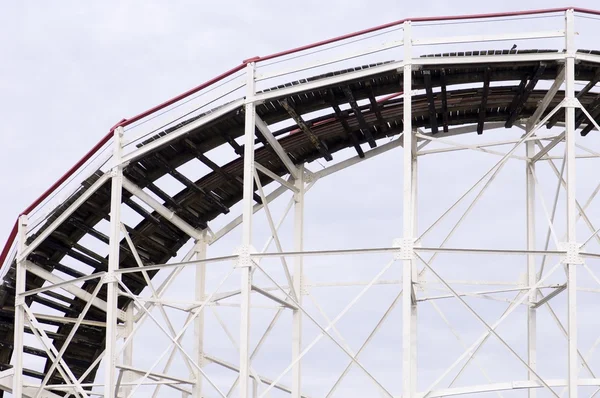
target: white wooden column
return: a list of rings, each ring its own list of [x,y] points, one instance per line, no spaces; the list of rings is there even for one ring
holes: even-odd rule
[[[106,328],[104,368],[104,398],[116,398],[116,375],[115,371],[116,367],[117,313],[117,307],[118,289],[117,278],[121,277],[114,272],[119,268],[120,243],[121,237],[120,217],[122,196],[123,176],[123,172],[121,163],[122,151],[121,141],[123,133],[123,127],[117,127],[114,132],[114,147],[113,160],[114,166],[111,171],[111,192],[110,225],[108,269],[105,279],[107,286],[107,305]]]
[[[294,251],[299,252],[304,250],[303,239],[304,241],[304,166],[299,166],[299,175],[294,184],[298,191],[294,195]],[[296,361],[302,351],[302,312],[299,309],[293,310],[292,337],[292,361]],[[297,303],[302,307],[303,263],[303,256],[295,256],[294,261],[293,284]],[[300,398],[302,389],[301,376],[301,361],[299,361],[292,367],[292,398]]]
[[[251,285],[252,281],[252,262],[249,255],[251,250],[252,240],[253,197],[254,189],[254,145],[256,124],[254,99],[255,93],[255,81],[254,76],[255,64],[251,61],[247,66],[247,90],[245,110],[244,169],[243,173],[242,226],[242,245],[238,262],[241,275],[241,292],[240,297],[241,303],[240,312],[240,384],[240,398],[247,398],[252,394],[249,390],[250,378],[249,380],[250,365],[249,350]]]

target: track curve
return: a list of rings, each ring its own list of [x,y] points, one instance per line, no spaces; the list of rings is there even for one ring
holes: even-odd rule
[[[164,146],[153,150],[126,166],[123,173],[126,178],[160,198],[169,209],[195,228],[205,228],[210,221],[225,213],[242,198],[243,148],[234,140],[244,133],[244,107],[239,106],[209,123],[195,128]],[[527,90],[524,81],[554,81],[563,65],[560,61],[526,61],[507,63],[489,62],[488,57],[507,52],[471,52],[435,55],[441,59],[486,56],[486,61],[478,64],[466,64],[447,62],[433,63],[413,71],[413,90],[427,91],[412,97],[413,127],[431,128],[436,125],[442,136],[444,128],[476,123],[504,122],[508,124],[532,116],[548,89]],[[304,121],[324,146],[319,150],[310,138],[299,129],[297,120],[292,127],[272,132],[296,165],[328,157],[348,147],[361,152],[357,145],[397,135],[402,132],[403,101],[401,97],[384,99],[402,90],[402,75],[393,70],[343,82],[333,86],[311,90],[301,90],[293,95],[276,97],[256,107],[257,114],[269,125],[291,119],[290,113],[282,104],[286,101],[299,116],[322,110],[323,116]],[[79,277],[87,274],[67,264],[74,260],[86,266],[91,274],[107,270],[108,259],[85,246],[88,237],[108,244],[108,237],[96,229],[97,223],[110,218],[110,183],[105,183],[28,256],[28,260],[50,272]],[[145,264],[163,264],[171,259],[190,238],[156,213],[150,213],[131,199],[131,194],[123,190],[123,203],[144,218],[140,223],[128,228]],[[63,357],[76,376],[80,377],[103,351],[104,337],[102,327],[82,325]],[[0,289],[0,370],[9,368],[12,351],[14,317],[15,267],[13,262]],[[29,297],[31,301],[69,317],[77,317],[86,303],[82,300],[49,292]],[[255,161],[279,176],[287,175],[287,170],[271,147],[264,143],[256,149]],[[102,176],[100,170],[87,179],[77,193],[55,210],[44,226],[30,240],[34,239],[88,188]],[[176,168],[197,159],[212,171],[193,182]],[[600,70],[594,62],[578,62],[576,72],[577,80],[587,83],[596,79]],[[231,147],[232,160],[220,167],[204,154],[223,145]],[[186,187],[174,195],[169,195],[156,185],[156,181],[168,174]],[[589,91],[581,94],[579,100],[597,118],[599,114],[600,94]],[[47,324],[57,328],[50,336],[59,348],[71,329],[63,323],[46,319]],[[146,285],[142,277],[132,273],[123,275],[123,282],[135,293],[141,292]],[[124,240],[121,244],[120,268],[138,267]],[[105,312],[93,307],[85,318],[92,321],[105,321]],[[26,289],[40,288],[45,280],[29,275]],[[481,108],[484,81],[490,81],[483,114]],[[43,351],[27,346],[26,354],[47,358]],[[559,91],[547,109],[551,111],[565,96]],[[355,101],[369,100],[369,104],[353,108],[348,93]],[[372,65],[334,73],[351,75],[356,70],[368,70]],[[24,373],[37,378],[44,378],[44,372],[29,370]],[[190,119],[164,133],[169,134],[197,119]],[[290,83],[298,87],[325,76]],[[81,286],[88,292],[94,291],[96,280]],[[59,374],[54,374],[50,383],[64,382]],[[552,52],[544,50],[519,51],[523,54]],[[273,181],[260,173],[263,186]],[[139,146],[144,146],[164,135],[154,136]],[[128,301],[120,297],[119,307],[124,308]],[[95,376],[95,369],[84,382],[91,382]],[[97,297],[106,299],[104,288]],[[564,121],[561,115],[552,123]],[[439,88],[447,92],[445,98]]]

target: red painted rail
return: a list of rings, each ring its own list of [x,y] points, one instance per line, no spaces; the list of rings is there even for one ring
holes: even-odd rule
[[[125,127],[192,95],[244,69],[249,62],[261,62],[304,51],[329,44],[400,25],[406,22],[438,22],[464,20],[483,19],[525,16],[556,13],[564,12],[571,9],[575,12],[600,16],[600,11],[590,9],[573,7],[538,9],[534,10],[494,13],[457,15],[451,16],[425,17],[407,18],[370,28],[321,41],[261,57],[258,56],[245,60],[239,65],[183,93],[128,119],[124,119],[114,126],[110,130],[103,138],[57,181],[27,208],[20,215],[27,214],[38,206],[83,165],[105,144],[109,141],[117,127]],[[18,228],[18,219],[14,225],[0,255],[0,268],[4,265],[10,249],[16,239]]]

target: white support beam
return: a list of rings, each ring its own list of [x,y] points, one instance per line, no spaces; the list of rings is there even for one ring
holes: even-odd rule
[[[134,332],[134,303],[129,303],[125,312],[125,316],[124,333],[125,335],[123,343],[125,347],[123,351],[123,355],[122,366],[133,366],[134,356],[134,340],[127,341],[127,337],[132,335]],[[129,386],[134,380],[134,376],[132,372],[122,368],[123,370],[123,381],[124,387],[122,390],[124,395],[127,396],[131,393],[131,387]]]
[[[341,343],[332,336],[329,332],[335,325],[364,295],[381,277],[386,271],[390,269],[395,260],[390,260],[383,268],[359,293],[325,328],[280,285],[258,264],[255,265],[270,282],[286,295],[287,299],[297,306],[300,311],[319,329],[321,333],[316,336],[303,350],[299,356],[289,364],[259,397],[264,398],[274,386],[274,384],[279,382],[294,366],[298,362],[317,344],[322,337],[326,336],[347,356],[351,359],[378,388],[383,395],[389,398],[393,398],[393,394],[381,384],[381,382],[375,377],[356,359],[354,355],[347,350]]]
[[[19,391],[14,389],[15,385],[14,367],[0,372],[0,390],[6,392],[11,393],[13,397],[17,397],[17,393],[21,394],[22,397],[33,398],[35,397],[38,391],[38,388],[28,385],[26,386],[21,383]],[[64,398],[61,396],[53,393],[49,391],[43,391],[39,397],[40,398]],[[13,395],[13,390],[15,392]]]
[[[537,107],[534,113],[531,117],[527,119],[525,126],[527,131],[531,130],[537,123],[542,115],[548,107],[563,83],[565,79],[565,67],[562,67],[552,85],[548,90],[543,99],[539,102]]]
[[[294,179],[298,179],[300,175],[300,172],[284,149],[274,136],[264,121],[257,115],[255,115],[255,120],[256,126],[276,153],[286,168],[290,173]]]
[[[261,288],[254,285],[251,285],[251,290],[256,292],[282,306],[293,310],[298,310],[297,306],[294,305],[287,301],[276,296]]]
[[[72,328],[70,328],[69,332],[65,339],[62,343],[60,350],[56,355],[55,359],[52,361],[51,365],[47,370],[44,378],[40,387],[40,391],[38,394],[45,388],[51,377],[62,359],[64,354],[69,347],[70,344],[81,324],[81,323],[87,314],[92,305],[93,298],[96,298],[102,286],[99,282],[95,287],[90,300],[85,303],[84,307],[79,314],[77,321]]]
[[[501,156],[505,156],[505,153],[485,148],[485,145],[471,145],[463,144],[441,138],[435,137],[431,135],[425,135],[418,132],[417,137],[422,139],[440,143],[451,146],[453,148],[465,150],[471,150]],[[526,160],[526,158],[518,155],[511,155],[510,158],[520,160]]]
[[[254,163],[254,146],[256,122],[257,118],[255,104],[252,100],[256,94],[255,85],[255,63],[251,62],[247,66],[247,89],[245,109],[245,123],[243,185],[242,212],[242,253],[238,261],[241,275],[240,279],[241,289],[240,297],[241,301],[240,316],[240,338],[239,342],[240,348],[239,352],[240,376],[239,386],[240,398],[249,398],[251,393],[249,389],[251,384],[250,375],[250,314],[252,275],[253,261],[249,255],[252,243],[254,179],[255,170]]]
[[[53,315],[34,313],[35,317],[39,320],[46,320],[54,322],[58,322],[66,324],[73,324],[77,322],[77,318],[57,316]],[[106,322],[87,320],[82,320],[81,323],[83,325],[99,327],[106,327]]]
[[[544,297],[538,301],[534,303],[533,308],[538,308],[549,301],[550,300],[555,297],[562,292],[567,289],[567,284],[564,284],[554,290],[549,294]]]
[[[165,374],[161,373],[153,372],[148,373],[149,377],[154,377],[182,384],[187,384],[191,385],[194,384],[194,380],[180,378]],[[117,368],[133,372],[139,374],[143,375],[148,371],[140,369],[127,365],[116,365]]]
[[[26,289],[26,273],[25,262],[22,260],[16,260],[16,267],[15,296],[15,309],[13,355],[14,373],[14,377],[12,390],[15,397],[21,397],[23,394],[23,370],[24,368],[23,355],[25,328],[25,298],[23,295]],[[18,250],[17,257],[23,257],[18,255],[26,250],[26,240],[28,224],[28,220],[26,215],[21,215],[18,220]]]
[[[175,226],[190,237],[198,241],[202,236],[202,231],[195,228],[190,225],[165,206],[161,204],[150,195],[145,192],[131,181],[124,177],[123,180],[123,188],[125,189],[144,202],[164,218],[171,222]]]
[[[303,322],[302,313],[297,307],[292,314],[292,361],[297,361],[292,368],[292,389],[291,398],[301,398],[302,392],[302,361],[298,359],[302,351],[302,332]],[[294,250],[302,252],[304,249],[304,207],[305,193],[304,170],[304,165],[300,165],[300,178],[295,181],[297,191],[294,195]],[[294,258],[293,285],[293,289],[297,302],[301,306],[303,302],[304,264],[304,258],[301,256]]]
[[[402,241],[412,244],[415,233],[415,217],[416,207],[414,202],[416,191],[416,170],[414,170],[416,155],[416,137],[412,127],[412,62],[406,62],[403,69],[403,86],[404,96],[403,119],[403,145],[404,149],[403,158],[403,230]],[[415,300],[415,290],[414,279],[418,277],[414,272],[416,268],[414,259],[404,258],[402,262],[402,278],[403,282],[402,311],[402,393],[403,397],[414,397],[416,393],[417,375],[417,342],[416,328],[417,304]],[[404,60],[412,60],[412,22],[408,21],[403,24],[404,38]]]
[[[574,11],[570,9],[565,12],[565,41],[566,55],[565,78],[566,82],[565,97],[566,149],[566,165],[567,185],[566,192],[567,244],[572,245],[576,244],[577,205],[576,200],[576,157],[575,142],[576,138],[575,125],[575,59],[576,53],[575,40]],[[578,398],[578,370],[579,369],[577,336],[578,332],[577,321],[577,264],[567,263],[567,274],[568,294],[567,298],[568,314],[568,392],[569,398]]]
[[[281,185],[285,187],[293,192],[296,192],[297,190],[295,186],[284,179],[280,177],[268,169],[257,162],[254,163],[256,169]]]
[[[221,366],[234,372],[239,372],[239,367],[224,360],[209,354],[206,354],[206,359],[216,364]],[[284,385],[280,383],[275,383],[274,388],[287,393],[291,393],[291,388]],[[259,375],[260,380],[259,381],[264,384],[272,384],[274,380]],[[307,398],[309,397],[303,394],[302,398]]]
[[[525,389],[537,389],[545,387],[540,382],[536,381],[518,381],[469,386],[449,388],[439,389],[431,391],[427,396],[429,398],[433,398],[455,396],[471,394],[480,394],[498,391],[521,391]],[[580,385],[585,386],[596,386],[600,385],[600,379],[580,379]],[[560,379],[556,380],[546,380],[547,384],[551,387],[558,387],[565,386],[568,382],[564,379]]]
[[[564,141],[566,133],[566,131],[564,131],[558,136],[539,151],[538,153],[531,157],[531,162],[534,163],[541,159],[543,157],[551,150],[559,144],[559,143]]]
[[[215,243],[226,235],[242,223],[243,219],[243,215],[240,215],[226,225],[214,234],[210,239],[210,243],[211,245]],[[267,202],[270,203],[283,194],[290,191],[286,187],[280,186],[272,192],[266,196]],[[253,214],[259,211],[264,208],[264,203],[262,204],[255,204],[252,209]]]
[[[537,372],[529,366],[529,364],[497,333],[496,328],[497,325],[490,325],[452,288],[426,261],[419,257],[421,261],[425,266],[455,297],[478,321],[485,326],[488,332],[496,337],[511,353],[515,358],[525,366],[543,386],[547,388],[550,393],[557,398],[560,398]],[[518,304],[518,300],[512,304]]]
[[[526,153],[527,159],[525,163],[526,189],[526,222],[527,236],[526,241],[528,250],[535,250],[536,246],[535,221],[535,215],[536,183],[534,171],[535,163],[532,159],[535,153],[535,141],[526,141]],[[535,304],[537,300],[537,288],[529,291],[527,315],[527,359],[529,368],[535,370],[537,367],[537,313]],[[528,286],[534,285],[537,280],[536,256],[530,253],[527,257],[527,276]],[[528,380],[536,380],[535,375],[532,371],[528,371]],[[536,398],[536,390],[529,390],[529,398]]]
[[[201,368],[205,366],[204,338],[205,340],[205,311],[202,311],[198,316],[194,322],[194,342],[195,360]],[[203,303],[206,298],[206,263],[199,263],[195,269],[195,299]],[[195,382],[192,388],[192,398],[202,398],[203,386],[203,375],[199,372],[194,370],[193,374]],[[205,232],[202,239],[198,241],[196,255],[196,260],[205,260],[207,256],[207,238]]]
[[[388,143],[379,146],[366,152],[364,157],[355,156],[345,160],[333,165],[314,173],[313,178],[314,180],[322,178],[328,176],[369,159],[393,149],[403,145],[402,137],[401,136],[396,139]]]
[[[124,131],[122,127],[117,127],[114,132],[114,146],[113,157],[114,163],[111,172],[110,223],[108,269],[104,279],[107,285],[105,343],[104,386],[105,398],[117,398],[118,394],[115,370],[117,345],[119,310],[117,306],[118,292],[117,284],[122,276],[114,272],[120,268],[121,214],[122,193],[124,181],[122,161],[122,141]]]
[[[92,294],[75,285],[66,283],[68,282],[35,264],[25,260],[25,267],[27,271],[53,284],[61,284],[60,288],[80,299],[85,302],[92,301],[93,306],[107,313],[107,302],[97,297],[92,297]],[[124,321],[126,318],[125,312],[121,310],[116,309],[118,319]]]

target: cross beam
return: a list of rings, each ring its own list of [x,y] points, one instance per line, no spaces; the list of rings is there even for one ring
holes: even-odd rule
[[[508,118],[505,124],[505,127],[508,128],[512,127],[518,116],[521,112],[526,102],[546,68],[546,64],[541,61],[534,74],[529,81],[525,87],[524,83],[528,77],[525,77],[521,82],[519,87],[520,91],[515,97],[511,106],[511,110]]]
[[[318,138],[303,119],[297,112],[293,106],[289,103],[287,99],[279,100],[280,105],[285,109],[291,118],[295,121],[299,128],[309,139],[313,145],[326,160],[330,161],[334,159],[325,144]]]

